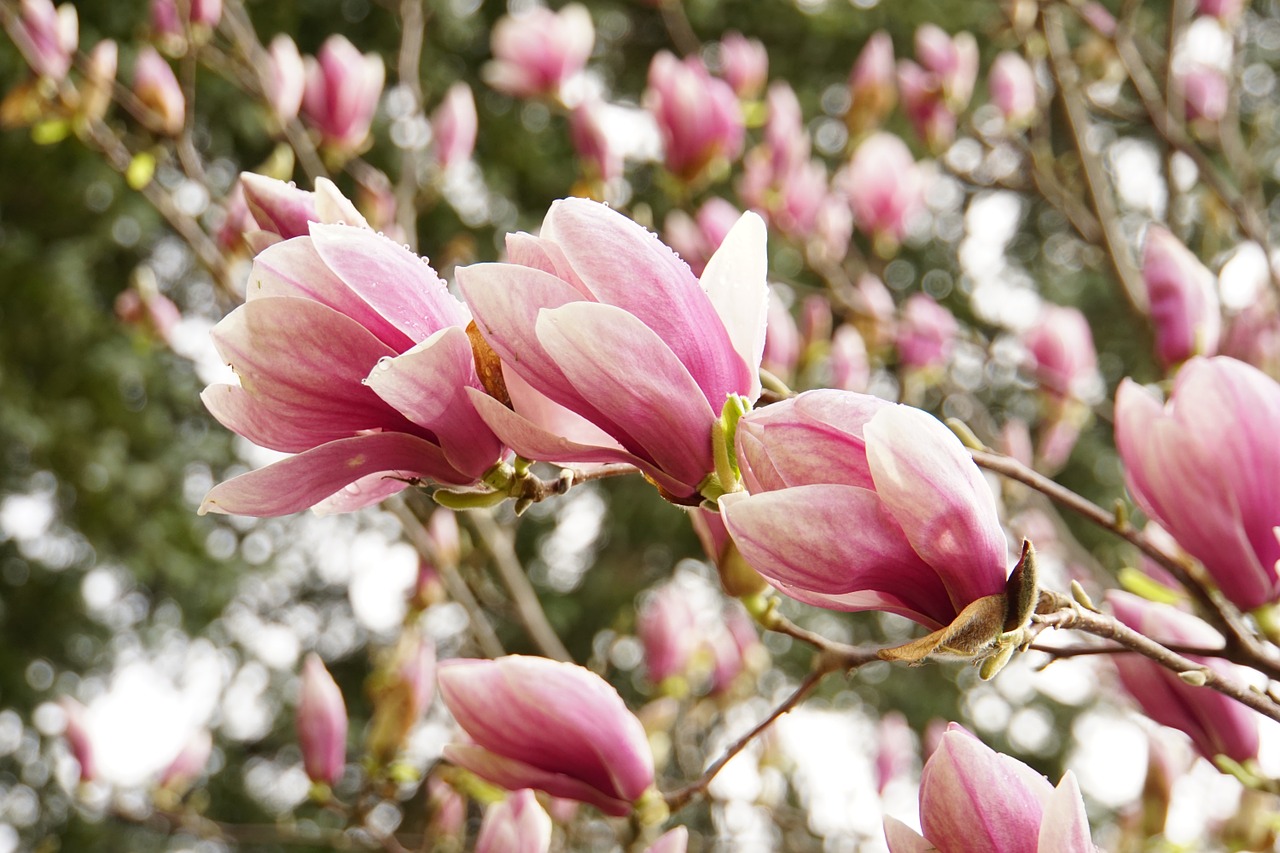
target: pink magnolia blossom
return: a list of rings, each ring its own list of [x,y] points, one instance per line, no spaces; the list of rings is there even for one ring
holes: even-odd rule
[[[697,617],[686,592],[673,582],[657,588],[644,602],[637,613],[637,634],[642,644],[647,678],[653,684],[657,685],[669,678],[685,675],[699,646],[700,633],[697,629]]]
[[[413,726],[422,718],[432,701],[435,690],[436,656],[434,642],[413,631],[406,631],[396,646],[388,653],[378,675],[370,682],[369,691],[374,707],[368,738],[369,753],[380,761],[389,762],[402,747]]]
[[[750,413],[738,423],[736,444],[743,480],[749,494],[736,493],[720,498],[725,523],[745,561],[783,592],[808,604],[838,610],[878,610],[897,613],[934,629],[950,625],[970,603],[1004,592],[1008,570],[1006,547],[993,494],[958,439],[935,418],[919,410],[851,392],[817,390]]]
[[[443,836],[452,838],[460,836],[466,826],[467,816],[467,803],[464,797],[454,788],[438,776],[432,775],[427,779],[428,823],[428,831],[435,837]]]
[[[1220,754],[1241,762],[1257,757],[1259,745],[1258,714],[1231,698],[1211,689],[1190,685],[1165,667],[1137,654],[1120,654],[1112,658],[1126,692],[1136,701],[1146,715],[1158,723],[1180,730],[1189,736],[1198,752],[1211,761]],[[1168,605],[1155,603],[1123,591],[1109,590],[1106,597],[1119,621],[1160,643],[1208,649],[1220,649],[1225,645],[1222,636],[1199,618]],[[1192,660],[1240,682],[1243,668],[1217,658],[1193,656]]]
[[[304,662],[296,718],[297,733],[307,775],[312,781],[331,785],[341,776],[345,763],[348,722],[345,704],[340,690],[318,655],[311,653]]]
[[[992,100],[1003,116],[1007,126],[1014,128],[1023,128],[1033,121],[1038,111],[1035,76],[1031,67],[1020,54],[1010,51],[1004,51],[994,60],[989,73],[988,84]]]
[[[860,332],[851,324],[843,324],[833,332],[828,357],[829,387],[840,390],[859,392],[865,392],[870,381],[871,371],[866,344]]]
[[[724,613],[722,629],[713,633],[709,640],[713,661],[710,690],[713,695],[720,695],[729,692],[739,677],[750,668],[752,659],[765,653],[754,622],[740,605],[734,604]]]
[[[1224,594],[1239,607],[1248,611],[1280,599],[1280,579],[1277,574],[1280,549],[1276,529],[1280,522],[1280,443],[1276,439],[1276,424],[1280,422],[1280,384],[1248,364],[1224,357],[1193,358],[1182,367],[1164,406],[1156,395],[1126,378],[1117,389],[1115,407],[1115,441],[1124,465],[1127,487],[1142,510],[1169,532],[1186,551],[1199,560]]]
[[[1262,299],[1246,307],[1232,318],[1220,344],[1221,352],[1253,365],[1274,378],[1280,378],[1280,314],[1271,300]]]
[[[22,0],[9,33],[36,75],[58,81],[66,77],[79,41],[78,16],[74,5],[67,3],[55,8],[51,0]]]
[[[762,367],[785,381],[793,375],[800,361],[802,344],[799,328],[789,309],[779,296],[776,290],[771,290],[770,295],[765,343],[762,358]]]
[[[1035,378],[1050,396],[1056,398],[1082,398],[1097,378],[1097,356],[1088,320],[1077,308],[1045,304],[1035,324],[1024,333],[1023,340],[1031,360]]]
[[[201,728],[180,751],[161,774],[159,781],[160,786],[178,792],[185,793],[204,772],[212,753],[213,742],[210,730]]]
[[[94,747],[85,718],[88,711],[81,703],[68,696],[63,696],[59,703],[66,717],[64,735],[71,753],[79,765],[79,779],[83,782],[89,782],[97,778],[97,764]]]
[[[564,463],[627,462],[636,465],[673,500],[694,503],[713,471],[711,431],[731,394],[753,401],[759,394],[758,366],[763,346],[767,299],[764,225],[755,214],[743,214],[699,278],[650,232],[603,205],[581,199],[565,199],[552,205],[538,238],[522,233],[508,236],[509,263],[475,265],[458,270],[457,276],[481,334],[502,362],[502,372],[513,409],[482,393],[471,391],[474,404],[495,432],[525,458]]]
[[[385,79],[385,69],[382,59],[375,53],[361,54],[355,46],[342,35],[332,35],[326,40],[315,58],[307,57],[304,62],[306,77],[301,113],[320,134],[323,144],[338,152],[355,153],[365,145]]]
[[[441,697],[472,743],[446,746],[445,758],[506,789],[534,788],[555,796],[593,804],[609,815],[623,816],[654,783],[654,766],[644,728],[610,684],[583,667],[540,658],[512,655],[493,660],[451,660],[440,663],[438,677]]]
[[[720,43],[720,59],[722,75],[740,98],[753,98],[759,94],[767,80],[769,63],[766,48],[760,40],[747,38],[738,32],[732,31],[724,35]]]
[[[689,835],[687,827],[678,826],[666,832],[647,848],[645,853],[686,853]]]
[[[910,220],[924,209],[925,182],[915,161],[905,143],[899,137],[886,133],[875,133],[860,144],[839,181],[846,192],[856,225],[863,233],[896,246],[906,235]]]
[[[511,794],[505,799],[487,807],[475,844],[475,853],[546,853],[550,848],[553,827],[551,818],[538,802],[531,789],[522,789]]]
[[[564,85],[583,70],[594,46],[594,30],[589,11],[579,3],[570,3],[556,13],[542,6],[533,6],[517,14],[505,16],[495,25],[490,39],[494,60],[486,65],[482,73],[486,82],[499,91],[521,98],[561,95]]]
[[[264,516],[283,515],[320,503],[325,511],[345,511],[369,505],[405,488],[408,481],[422,477],[453,486],[472,486],[502,457],[503,448],[468,401],[466,390],[481,388],[465,327],[470,315],[425,261],[402,246],[363,227],[310,223],[310,234],[270,246],[255,258],[245,303],[213,329],[214,344],[239,375],[240,385],[210,385],[201,398],[222,424],[265,448],[298,454],[216,486],[206,497],[201,510]]]
[[[689,266],[696,275],[702,275],[708,262],[742,215],[741,211],[725,199],[713,195],[702,204],[693,218],[679,209],[670,212],[664,222],[664,234],[666,241]]]
[[[910,60],[903,60],[898,63],[898,88],[905,113],[918,137],[934,152],[941,152],[948,148],[955,139],[957,118],[946,97],[940,82],[936,76]]]
[[[955,111],[963,110],[971,98],[977,75],[979,59],[977,43],[971,33],[962,32],[953,37],[935,25],[925,24],[917,29],[915,36],[915,50],[917,61],[936,78],[950,108]]]
[[[1156,338],[1156,355],[1167,369],[1195,355],[1214,355],[1217,350],[1221,329],[1221,319],[1216,276],[1206,267],[1166,228],[1154,224],[1148,227],[1143,249],[1142,274],[1146,286]]]
[[[594,100],[586,100],[575,108],[570,117],[570,136],[575,152],[589,174],[607,183],[621,176],[624,170],[624,159],[621,150],[608,133],[604,119],[604,105]]]
[[[1187,120],[1191,122],[1201,121],[1212,124],[1220,121],[1226,116],[1230,95],[1230,82],[1225,72],[1211,65],[1200,63],[1193,63],[1180,75]]]
[[[147,109],[143,119],[150,129],[154,132],[172,136],[180,133],[185,122],[185,99],[180,85],[169,63],[152,47],[144,46],[139,52],[134,64],[133,92]]]
[[[644,102],[658,124],[663,140],[665,164],[669,171],[687,181],[695,179],[712,162],[721,159],[733,160],[741,153],[744,136],[744,121],[736,94],[727,83],[711,76],[699,58],[694,55],[680,60],[667,51],[659,51],[650,64]]]
[[[264,94],[276,118],[282,123],[288,123],[297,117],[302,105],[306,83],[306,66],[292,38],[282,33],[273,38],[268,48],[266,73],[263,78]]]
[[[153,0],[150,11],[152,30],[160,36],[182,39],[185,35],[176,0]],[[222,0],[191,0],[189,7],[189,21],[191,25],[212,28],[217,26],[222,14]]]
[[[1198,0],[1196,14],[1215,17],[1224,23],[1230,24],[1238,19],[1244,7],[1244,0]]]
[[[894,107],[898,97],[892,39],[887,32],[880,30],[873,34],[864,45],[851,71],[849,86],[851,101],[847,119],[851,132],[857,133],[873,129],[878,126]]]
[[[874,766],[877,789],[882,795],[890,783],[910,772],[912,766],[916,760],[916,747],[911,728],[905,716],[900,711],[891,711],[882,716],[878,725],[877,749]]]
[[[896,332],[896,344],[901,362],[909,368],[930,368],[944,365],[949,361],[959,327],[957,322],[949,310],[924,293],[917,293],[909,297],[903,304]]]
[[[448,89],[444,98],[431,117],[431,125],[435,134],[435,145],[436,161],[442,169],[447,170],[467,162],[474,151],[478,129],[478,120],[474,98],[470,87],[464,82],[455,83]]]
[[[924,853],[930,851],[977,853],[1091,853],[1095,851],[1080,791],[1074,776],[1068,771],[1055,789],[1047,779],[1018,760],[995,752],[953,722],[924,766],[919,798],[923,837],[895,819],[885,819],[886,839],[891,853]]]

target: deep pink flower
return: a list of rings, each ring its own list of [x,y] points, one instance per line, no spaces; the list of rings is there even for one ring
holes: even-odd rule
[[[820,607],[844,610],[879,610],[900,614],[934,629],[950,625],[970,603],[1005,592],[1008,569],[1006,545],[993,494],[963,446],[947,428],[926,412],[856,393],[818,389],[750,413],[739,422],[736,443],[743,481],[750,495],[728,494],[719,501],[726,524],[746,562],[790,596]]]
[[[863,233],[896,246],[905,236],[911,219],[923,210],[925,185],[920,170],[905,143],[899,137],[886,133],[875,133],[860,144],[839,181],[847,195],[857,226]]]
[[[1089,324],[1084,315],[1076,308],[1046,304],[1035,324],[1023,334],[1023,341],[1031,358],[1036,379],[1048,394],[1056,398],[1082,398],[1097,376],[1097,356]]]
[[[995,752],[961,727],[952,722],[923,769],[919,798],[923,837],[892,817],[885,820],[886,839],[891,853],[923,853],[934,850],[949,853],[1089,853],[1095,852],[1081,794],[1074,776],[1068,771],[1055,789],[1048,780],[1018,760]]]
[[[508,237],[509,263],[473,265],[456,273],[481,334],[500,358],[513,409],[476,391],[472,399],[488,423],[516,452],[528,458],[554,462],[628,462],[636,465],[674,500],[694,501],[714,468],[710,433],[730,394],[753,400],[759,395],[758,365],[763,344],[767,300],[764,224],[753,214],[744,214],[699,278],[650,232],[605,206],[579,198],[555,202],[544,221],[540,237],[517,233]]]
[[[925,69],[936,78],[950,108],[957,112],[963,110],[971,98],[977,75],[979,58],[976,40],[969,32],[962,32],[953,37],[934,24],[925,24],[918,28],[915,34],[915,48],[916,58]]]
[[[1224,357],[1193,358],[1180,369],[1167,402],[1163,406],[1155,394],[1126,378],[1117,389],[1115,407],[1115,441],[1125,468],[1126,483],[1137,504],[1202,564],[1224,594],[1239,607],[1248,611],[1280,599],[1280,580],[1277,575],[1280,546],[1275,529],[1280,522],[1280,443],[1276,439],[1276,424],[1280,424],[1280,384],[1248,364]]]
[[[917,135],[933,152],[941,152],[948,148],[955,139],[957,117],[946,97],[938,78],[911,60],[903,60],[898,63],[898,87],[905,113]]]
[[[332,35],[325,41],[316,57],[305,58],[306,79],[302,105],[303,116],[320,132],[323,143],[336,151],[347,153],[357,152],[365,145],[385,80],[385,69],[382,59],[375,53],[361,54],[355,46],[342,35]]]
[[[1180,730],[1190,737],[1197,751],[1211,762],[1220,753],[1240,763],[1257,757],[1259,742],[1257,713],[1218,691],[1188,684],[1172,671],[1138,654],[1119,654],[1112,658],[1123,686],[1148,717],[1160,724]],[[1106,597],[1119,621],[1159,643],[1220,650],[1224,645],[1222,635],[1197,617],[1165,604],[1155,603],[1123,591],[1109,590]],[[1239,682],[1244,669],[1221,659],[1192,656],[1193,660]]]
[[[296,721],[298,739],[308,777],[314,782],[332,784],[341,776],[345,763],[348,720],[344,701],[340,690],[318,655],[312,653],[306,658],[303,667]]]
[[[1148,227],[1143,249],[1142,275],[1146,286],[1156,338],[1156,355],[1167,369],[1195,355],[1214,355],[1217,350],[1221,329],[1221,319],[1216,276],[1196,258],[1194,254],[1164,227],[1154,224]]]
[[[74,5],[67,3],[55,8],[51,0],[21,0],[19,11],[10,30],[11,37],[37,75],[59,81],[65,78],[71,66],[79,37],[77,12]]]
[[[511,794],[505,799],[491,805],[486,810],[475,844],[475,853],[546,853],[550,848],[553,827],[551,818],[538,802],[531,789],[522,789]]]
[[[583,667],[539,658],[514,655],[492,660],[449,660],[439,664],[438,675],[441,696],[456,720],[474,743],[447,745],[445,758],[508,790],[534,788],[555,796],[593,804],[609,815],[623,816],[654,783],[654,766],[644,728],[610,684]]]
[[[667,51],[659,51],[651,62],[644,102],[656,120],[663,139],[665,163],[668,170],[685,180],[693,180],[712,162],[722,158],[732,160],[741,153],[744,135],[744,121],[736,94],[727,83],[711,76],[697,55],[679,59]]]
[[[431,117],[431,123],[435,136],[435,148],[437,164],[443,169],[447,170],[468,161],[474,150],[478,128],[478,120],[474,98],[470,87],[464,82],[459,81],[450,87],[441,103]]]
[[[390,240],[364,228],[312,223],[309,235],[274,244],[258,255],[251,271],[246,303],[214,327],[215,345],[240,376],[240,385],[210,385],[201,397],[219,422],[259,445],[297,455],[217,485],[205,499],[201,510],[265,516],[291,513],[322,502],[328,511],[343,511],[371,504],[403,489],[409,479],[424,478],[455,486],[471,486],[502,457],[503,448],[469,403],[465,389],[481,387],[465,328],[470,316],[423,259]]]
[[[768,55],[764,44],[756,39],[748,39],[740,33],[731,31],[724,35],[720,43],[720,62],[723,77],[731,86],[737,95],[742,98],[753,98],[761,92],[768,75]]]
[[[517,14],[504,16],[493,28],[490,45],[495,59],[486,65],[482,72],[486,82],[499,91],[518,97],[560,96],[563,85],[583,70],[594,46],[594,30],[589,11],[579,3],[570,3],[556,13],[542,6],[533,6]]]
[[[945,365],[949,360],[959,328],[958,324],[951,312],[925,293],[917,293],[909,297],[903,304],[896,334],[896,344],[901,362],[907,367],[918,368],[929,368]]]

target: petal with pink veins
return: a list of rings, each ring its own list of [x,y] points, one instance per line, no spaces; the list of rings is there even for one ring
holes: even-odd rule
[[[707,263],[700,280],[700,285],[708,295],[727,332],[735,350],[752,373],[751,385],[745,395],[753,403],[758,397],[761,389],[758,370],[764,350],[766,323],[769,305],[769,292],[767,282],[767,233],[763,220],[754,212],[746,212],[732,228]]]

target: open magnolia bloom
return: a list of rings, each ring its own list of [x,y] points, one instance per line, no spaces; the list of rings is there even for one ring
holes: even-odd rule
[[[767,305],[765,227],[757,214],[743,214],[698,280],[680,258],[646,229],[604,205],[581,199],[567,199],[553,203],[538,237],[521,233],[508,236],[509,262],[472,265],[456,273],[483,342],[502,362],[487,384],[493,396],[469,391],[477,410],[496,434],[522,457],[561,464],[623,462],[635,465],[671,500],[694,505],[733,486],[716,481],[712,432],[730,398],[754,402],[760,391],[758,369],[763,349]]]
[[[1074,776],[1068,771],[1056,787],[1030,767],[1011,757],[994,752],[962,727],[952,722],[923,769],[919,796],[922,836],[892,817],[885,820],[886,842],[893,853],[1095,853],[1084,804]]]
[[[465,390],[480,387],[465,326],[470,316],[422,257],[365,228],[310,223],[310,235],[274,244],[256,256],[245,302],[213,329],[215,345],[240,378],[240,385],[211,385],[201,396],[209,410],[225,426],[261,446],[297,455],[217,485],[206,497],[200,510],[273,517],[321,504],[326,511],[346,511],[375,503],[421,478],[452,486],[472,486],[500,461],[505,449],[473,409]]]
[[[992,492],[958,439],[934,417],[920,410],[852,392],[818,390],[748,414],[737,424],[737,458],[747,492],[728,494],[719,499],[723,518],[744,560],[784,593],[815,606],[849,611],[878,610],[899,614],[935,630],[929,636],[881,656],[916,661],[934,653],[996,661],[983,675],[993,674],[1021,640],[1019,636],[1035,606],[1034,555],[1028,545],[1012,578],[1007,569],[1007,548]]]

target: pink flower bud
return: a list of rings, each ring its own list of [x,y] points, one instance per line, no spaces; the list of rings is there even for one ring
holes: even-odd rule
[[[892,110],[898,98],[892,40],[887,32],[879,30],[868,39],[853,66],[849,82],[851,101],[847,120],[852,133],[860,133],[877,127]]]
[[[1115,441],[1125,468],[1126,484],[1136,503],[1199,561],[1227,598],[1246,611],[1280,599],[1280,578],[1276,577],[1280,546],[1275,530],[1280,514],[1280,492],[1275,487],[1275,472],[1280,470],[1280,442],[1276,441],[1275,425],[1280,422],[1280,384],[1253,367],[1227,357],[1193,358],[1180,369],[1168,400],[1163,406],[1156,395],[1126,378],[1117,389],[1115,407]]]
[[[537,801],[532,790],[524,789],[511,794],[505,799],[489,806],[486,810],[476,842],[475,853],[546,853],[550,848],[553,825],[550,817]]]
[[[854,326],[844,323],[833,334],[828,358],[829,374],[829,387],[840,390],[859,392],[865,392],[870,381],[871,372],[866,345],[862,336]]]
[[[467,802],[449,783],[434,775],[428,779],[427,788],[428,831],[435,837],[458,837],[466,827]]]
[[[140,329],[168,345],[172,345],[174,333],[182,318],[180,310],[171,300],[156,289],[153,282],[146,286],[133,286],[120,293],[115,302],[114,306],[117,317],[122,321]]]
[[[916,747],[910,726],[905,716],[899,711],[890,711],[880,719],[878,727],[878,746],[874,765],[877,789],[882,794],[890,783],[910,772],[912,766],[916,759]]]
[[[951,431],[927,413],[860,394],[820,389],[752,412],[739,421],[735,442],[747,494],[729,494],[719,500],[725,524],[746,561],[787,595],[816,606],[842,610],[879,610],[897,613],[934,629],[951,624],[965,607],[978,600],[1003,593],[1008,573],[1006,546],[993,495],[975,464]],[[861,532],[855,538],[844,533],[852,528]]]
[[[897,329],[896,343],[902,365],[912,368],[928,368],[944,366],[949,360],[958,329],[958,324],[951,312],[924,293],[916,293],[904,301]]]
[[[931,849],[943,851],[963,850],[967,853],[1010,853],[1014,851],[1037,851],[1041,853],[1091,853],[1095,852],[1083,803],[1075,777],[1068,771],[1056,788],[1030,767],[1008,756],[996,753],[960,726],[952,723],[923,769],[919,799],[923,837],[892,817],[885,820],[886,839],[891,853],[909,853]]]
[[[1230,95],[1230,83],[1226,75],[1222,70],[1207,64],[1194,63],[1180,75],[1187,120],[1191,122],[1203,122],[1213,124],[1221,121],[1226,116]]]
[[[589,100],[582,103],[570,114],[570,130],[571,140],[578,157],[588,174],[606,183],[623,175],[624,161],[619,147],[611,140],[604,122],[604,106],[598,102]]]
[[[686,675],[700,642],[696,615],[685,591],[675,584],[668,583],[653,591],[645,600],[637,613],[637,633],[643,647],[647,679],[652,684],[659,685],[669,678]]]
[[[1221,352],[1257,367],[1273,378],[1280,378],[1280,314],[1269,300],[1260,300],[1246,307],[1233,317],[1220,346]]]
[[[763,43],[755,39],[749,39],[734,30],[725,34],[720,43],[720,61],[723,76],[740,98],[749,99],[758,95],[763,88],[768,76],[768,54]]]
[[[267,67],[264,79],[265,96],[277,120],[286,125],[298,116],[303,100],[307,76],[305,64],[294,41],[287,35],[282,33],[273,38],[268,49]]]
[[[743,214],[698,280],[681,260],[648,231],[604,205],[582,199],[565,199],[552,205],[538,237],[518,233],[508,236],[509,263],[472,265],[456,273],[481,334],[502,361],[513,408],[477,392],[471,398],[493,429],[525,458],[563,462],[627,461],[639,467],[673,500],[695,503],[714,468],[710,433],[731,393],[755,400],[759,393],[758,366],[763,343],[767,298],[764,224],[752,213]]]
[[[1056,399],[1071,398],[1082,399],[1097,378],[1097,357],[1088,321],[1077,308],[1046,304],[1035,324],[1024,333],[1023,340],[1031,359],[1035,377],[1047,394]]]
[[[445,758],[510,791],[529,786],[549,794],[595,805],[610,816],[628,815],[634,802],[654,784],[654,768],[644,728],[611,686],[586,668],[539,658],[510,655],[496,660],[453,660],[440,663],[438,677],[441,695],[455,719],[475,743],[446,746]]]
[[[331,784],[340,779],[345,763],[348,722],[345,704],[340,690],[318,655],[312,653],[304,660],[296,718],[297,735],[307,774],[313,782]]]
[[[341,153],[355,153],[365,146],[384,82],[385,70],[382,59],[374,53],[361,55],[356,47],[342,35],[333,35],[326,40],[315,58],[307,57],[304,62],[306,77],[302,106],[302,114],[320,133],[323,144]]]
[[[937,79],[950,109],[957,112],[963,110],[969,102],[976,80],[979,59],[977,44],[971,33],[963,32],[951,37],[934,24],[926,24],[917,29],[915,36],[916,57],[924,68]]]
[[[260,229],[284,239],[309,235],[309,223],[322,221],[316,209],[316,193],[297,188],[294,184],[244,171],[240,177],[240,183],[249,212]]]
[[[733,605],[724,615],[725,623],[722,630],[715,633],[710,640],[713,663],[712,679],[710,688],[713,695],[722,695],[730,691],[738,679],[751,665],[751,659],[766,655],[753,621],[741,606]]]
[[[659,51],[649,67],[648,84],[644,97],[645,104],[656,120],[663,138],[665,163],[668,170],[687,181],[695,179],[711,162],[721,159],[734,160],[741,152],[744,135],[744,123],[737,97],[728,83],[710,76],[699,57],[693,56],[680,60],[667,51]]]
[[[1233,699],[1213,690],[1188,684],[1167,668],[1137,654],[1121,654],[1112,657],[1122,685],[1146,715],[1158,723],[1180,730],[1189,736],[1198,752],[1212,762],[1216,755],[1225,755],[1240,763],[1257,757],[1259,745],[1258,714]],[[1208,649],[1220,649],[1225,645],[1222,636],[1209,625],[1191,614],[1117,590],[1109,590],[1106,597],[1119,621],[1160,643]],[[1235,680],[1241,680],[1243,668],[1217,658],[1190,656],[1197,662]]]
[[[10,31],[11,36],[36,75],[60,82],[68,74],[78,42],[78,16],[75,8],[70,2],[55,8],[50,0],[22,0]]]
[[[992,100],[1003,116],[1007,126],[1015,129],[1025,127],[1035,120],[1038,110],[1035,77],[1031,67],[1019,53],[1007,51],[1000,54],[993,62],[989,73],[988,84]]]
[[[81,703],[69,697],[63,697],[59,703],[66,716],[64,735],[72,755],[79,764],[79,777],[82,782],[92,782],[97,777],[97,766],[94,755],[94,750],[86,720],[86,709]]]
[[[1142,274],[1147,290],[1156,340],[1156,355],[1167,369],[1195,355],[1213,355],[1217,350],[1221,327],[1221,320],[1216,277],[1181,242],[1162,226],[1153,224],[1148,228],[1143,251]]]
[[[459,81],[450,87],[441,103],[431,117],[431,125],[435,133],[437,162],[441,169],[447,170],[467,162],[471,157],[476,141],[478,122],[474,98],[470,87],[464,82]]]
[[[311,222],[308,235],[269,246],[256,257],[245,303],[212,330],[215,345],[244,381],[239,385],[212,385],[201,395],[207,407],[223,425],[264,447],[296,455],[218,485],[206,497],[201,510],[264,516],[283,515],[318,504],[325,512],[347,511],[378,502],[420,477],[455,486],[473,486],[500,458],[505,451],[468,401],[466,388],[481,389],[466,325],[469,314],[424,260],[395,242],[364,228]],[[315,201],[321,217],[338,202],[319,190]]]
[[[838,180],[845,190],[858,228],[869,236],[896,245],[901,242],[907,232],[910,220],[924,209],[924,180],[909,150],[899,137],[885,133],[876,133],[862,142],[856,150],[846,170]]]
[[[184,794],[203,773],[211,756],[213,743],[211,733],[206,729],[200,729],[162,773],[159,781],[160,787]]]
[[[1200,0],[1197,4],[1197,14],[1214,17],[1226,24],[1234,23],[1239,17],[1244,7],[1244,0]]]
[[[787,382],[795,371],[800,359],[802,345],[799,328],[789,309],[775,291],[771,291],[766,332],[765,345],[762,358],[762,367]]]
[[[669,244],[697,275],[702,275],[708,262],[742,214],[734,205],[722,198],[713,196],[703,203],[694,219],[678,209],[670,212],[664,223],[664,233]]]
[[[104,40],[97,43],[89,53],[86,60],[85,77],[80,89],[81,99],[80,107],[84,116],[92,120],[101,120],[106,114],[112,102],[112,86],[115,82],[118,69],[118,44],[112,40]]]
[[[897,307],[889,290],[878,277],[870,273],[863,273],[855,284],[852,296],[853,308],[857,313],[859,326],[870,349],[875,350],[888,345],[893,339],[895,332]]]
[[[145,45],[139,52],[134,65],[133,92],[147,109],[143,119],[149,128],[157,133],[173,136],[181,132],[185,121],[185,99],[178,81],[171,67],[154,48]]]
[[[1083,19],[1104,38],[1110,38],[1114,36],[1117,24],[1115,17],[1102,3],[1095,0],[1087,0],[1080,9],[1080,13]]]
[[[560,96],[566,83],[582,72],[594,46],[594,30],[588,9],[577,3],[570,3],[556,13],[542,6],[533,6],[517,14],[504,16],[493,28],[491,39],[494,60],[486,65],[482,73],[486,82],[499,91],[518,97]]]
[[[176,0],[152,0],[150,12],[152,30],[158,35],[165,38],[186,39]],[[189,22],[191,26],[198,26],[211,29],[217,26],[222,14],[222,0],[190,0],[189,9]]]
[[[684,826],[678,826],[665,833],[646,849],[646,853],[686,853],[688,844],[688,829]]]
[[[949,105],[940,81],[936,76],[910,60],[903,60],[898,63],[898,85],[905,113],[917,135],[934,153],[946,150],[954,140],[957,121],[955,112]]]

